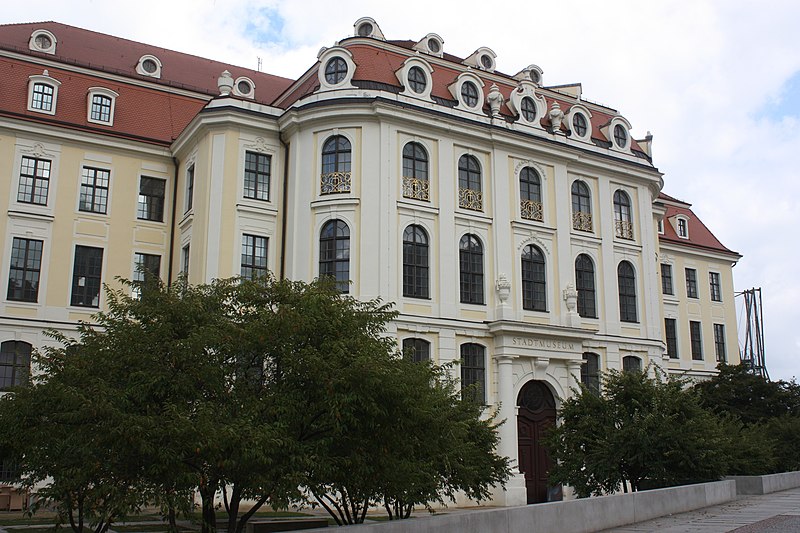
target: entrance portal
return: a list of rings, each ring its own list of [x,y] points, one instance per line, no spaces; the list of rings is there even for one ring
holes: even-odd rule
[[[527,503],[539,503],[548,501],[548,474],[551,464],[550,459],[542,443],[542,438],[547,429],[555,425],[556,418],[555,399],[546,384],[539,381],[530,381],[522,388],[517,399],[518,411],[517,419],[519,468],[524,473],[527,492]]]

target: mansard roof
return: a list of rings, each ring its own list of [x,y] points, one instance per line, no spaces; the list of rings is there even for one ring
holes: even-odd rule
[[[661,192],[657,200],[667,208],[664,217],[664,233],[659,235],[660,242],[715,251],[734,256],[737,261],[741,255],[725,246],[719,241],[702,221],[691,209],[691,204],[682,201]],[[679,237],[673,225],[667,221],[680,216],[686,218],[688,225],[688,239]]]

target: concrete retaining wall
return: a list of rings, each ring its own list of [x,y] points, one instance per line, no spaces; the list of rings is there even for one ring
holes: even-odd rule
[[[374,533],[452,533],[505,533],[558,531],[562,533],[583,533],[621,526],[669,514],[684,512],[733,500],[736,496],[736,483],[732,480],[652,490],[640,492],[508,508],[479,510],[436,516],[425,516],[423,511],[410,521],[400,521],[356,526],[362,533],[374,528]],[[323,532],[327,529],[316,529],[311,531]]]
[[[725,479],[735,481],[737,494],[748,494],[752,495],[765,494],[800,487],[800,471],[791,472],[760,476],[730,476]]]

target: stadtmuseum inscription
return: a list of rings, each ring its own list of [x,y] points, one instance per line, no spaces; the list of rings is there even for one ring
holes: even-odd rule
[[[562,341],[542,339],[533,338],[513,337],[512,341],[512,345],[517,346],[521,346],[531,348],[541,348],[553,350],[571,351],[575,351],[575,343]]]

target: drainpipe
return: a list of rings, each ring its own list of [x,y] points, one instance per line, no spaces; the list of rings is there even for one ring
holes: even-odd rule
[[[168,270],[167,283],[168,287],[171,286],[172,278],[174,255],[174,241],[176,221],[177,192],[179,163],[178,159],[173,156],[174,172],[172,206],[172,211],[170,225],[170,232],[168,258]]]
[[[279,134],[279,140],[284,148],[283,179],[281,224],[280,267],[280,272],[279,279],[285,279],[286,259],[287,223],[288,209],[287,197],[288,199],[288,179],[289,157],[289,144],[284,141],[281,134]]]

